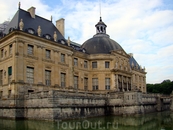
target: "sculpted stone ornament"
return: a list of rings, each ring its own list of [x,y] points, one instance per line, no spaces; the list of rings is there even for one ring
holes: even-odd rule
[[[118,69],[118,63],[116,61],[115,65],[115,69]]]
[[[41,36],[41,27],[39,25],[37,30],[38,36]]]
[[[53,34],[54,41],[57,41],[57,34],[55,30],[54,32],[54,36]]]
[[[69,47],[70,45],[70,37],[68,37],[68,41],[67,42]]]
[[[24,25],[23,20],[24,19],[21,19],[19,25],[20,30],[23,30]]]

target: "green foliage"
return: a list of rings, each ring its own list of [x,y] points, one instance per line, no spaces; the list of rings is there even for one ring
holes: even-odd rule
[[[158,93],[167,94],[171,94],[171,93],[173,90],[173,80],[172,82],[169,80],[164,80],[162,83],[158,84],[147,84],[147,92],[150,93]]]

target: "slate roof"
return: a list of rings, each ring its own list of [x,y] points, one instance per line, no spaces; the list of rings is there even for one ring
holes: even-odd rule
[[[117,50],[122,50],[122,48],[118,43],[106,36],[102,35],[103,36],[95,36],[92,38],[83,43],[83,45],[81,47],[87,50],[85,51],[90,54],[109,54],[112,52],[110,51]],[[99,35],[101,35],[100,33]]]
[[[34,30],[35,34],[37,34],[37,33],[38,26],[42,26],[41,27],[42,33],[41,31],[42,36],[47,34],[51,36],[52,39],[53,37],[54,31],[58,32],[57,33],[57,37],[58,36],[57,40],[64,39],[65,41],[65,38],[63,36],[50,20],[48,20],[37,15],[35,15],[35,18],[32,18],[29,12],[19,8],[18,10],[12,19],[8,26],[4,32],[6,34],[8,34],[11,28],[12,29],[19,29],[19,23],[22,18],[23,20],[24,26],[23,30],[26,31],[28,30],[26,29],[30,29]]]
[[[138,70],[140,70],[140,66],[134,58],[132,55],[129,60],[130,64],[130,67],[133,69],[134,68]]]

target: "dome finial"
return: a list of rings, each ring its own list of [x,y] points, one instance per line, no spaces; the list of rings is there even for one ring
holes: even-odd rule
[[[106,34],[106,27],[107,27],[105,23],[103,22],[101,17],[100,16],[100,21],[95,25],[96,29],[96,34]]]
[[[100,15],[100,22],[102,22],[102,19]]]
[[[19,10],[20,9],[21,3],[19,1],[18,6]]]

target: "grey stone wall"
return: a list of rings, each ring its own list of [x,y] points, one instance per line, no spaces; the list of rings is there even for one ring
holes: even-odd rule
[[[166,110],[173,109],[173,105],[169,106],[171,101],[169,97],[162,98],[162,95],[150,94],[143,94],[140,92],[127,92],[123,93],[123,92],[119,93],[115,92],[107,94],[102,94],[90,92],[79,91],[52,90],[50,91],[45,91],[30,93],[24,96],[20,96],[3,100],[0,101],[0,117],[17,118],[37,119],[40,120],[59,120],[64,119],[81,118],[98,116],[109,115],[123,115],[142,114],[146,113]]]

